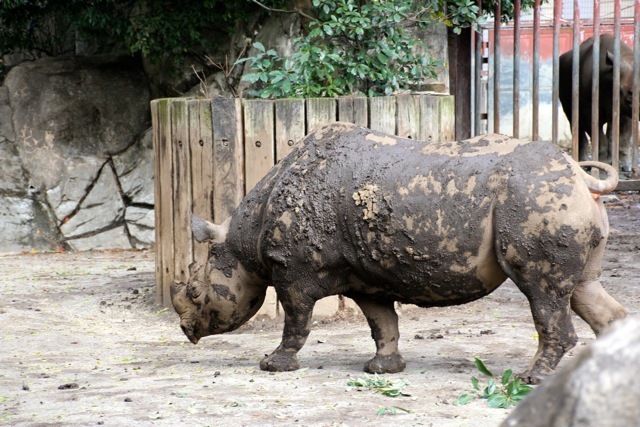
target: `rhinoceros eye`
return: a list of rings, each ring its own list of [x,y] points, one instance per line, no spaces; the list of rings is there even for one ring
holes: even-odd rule
[[[190,284],[191,285],[187,285],[186,292],[187,297],[191,300],[193,301],[197,299],[200,295],[202,293],[197,288]]]

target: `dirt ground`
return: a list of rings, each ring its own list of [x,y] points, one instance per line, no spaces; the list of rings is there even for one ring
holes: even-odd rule
[[[254,320],[237,333],[205,338],[195,347],[181,333],[175,312],[154,305],[154,254],[147,251],[0,255],[0,425],[126,426],[185,425],[239,426],[301,425],[328,426],[395,425],[412,426],[497,426],[510,411],[489,408],[486,401],[477,400],[459,408],[452,403],[471,388],[469,377],[477,374],[472,361],[477,355],[498,375],[509,368],[524,370],[536,349],[536,337],[527,302],[511,282],[505,284],[489,297],[463,306],[428,310],[405,306],[401,310],[401,349],[408,365],[403,373],[382,377],[407,383],[403,391],[411,395],[393,398],[367,390],[359,391],[346,384],[352,379],[365,377],[361,366],[375,351],[364,317],[358,314],[339,319],[317,319],[307,344],[299,354],[301,371],[275,374],[260,371],[257,362],[279,344],[282,320]],[[608,291],[634,313],[640,310],[640,197],[636,194],[622,194],[608,204],[612,230],[604,266],[603,280]],[[576,317],[575,322],[580,344],[563,360],[563,364],[595,338],[586,324]],[[377,415],[381,408],[396,408],[396,415]]]

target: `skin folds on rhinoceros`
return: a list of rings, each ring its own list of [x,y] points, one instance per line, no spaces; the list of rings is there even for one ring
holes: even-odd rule
[[[577,340],[571,320],[571,308],[599,334],[612,320],[626,316],[626,310],[604,291],[600,283],[601,261],[608,234],[607,214],[598,196],[616,188],[618,175],[611,166],[591,163],[607,171],[608,179],[599,181],[587,174],[558,148],[543,142],[525,142],[498,135],[483,136],[460,142],[425,143],[394,137],[349,124],[335,123],[312,132],[247,195],[231,218],[219,226],[194,217],[192,227],[196,240],[210,242],[209,258],[205,265],[193,264],[188,284],[178,283],[172,287],[172,300],[186,335],[194,344],[203,336],[231,331],[247,321],[261,307],[268,286],[274,286],[286,314],[282,343],[259,364],[266,371],[298,370],[297,354],[309,335],[314,302],[329,295],[343,294],[355,300],[367,318],[378,351],[365,365],[365,371],[378,373],[402,371],[406,365],[398,350],[399,330],[394,301],[428,307],[461,304],[486,296],[510,277],[528,299],[539,338],[539,350],[522,377],[533,383],[551,372]]]

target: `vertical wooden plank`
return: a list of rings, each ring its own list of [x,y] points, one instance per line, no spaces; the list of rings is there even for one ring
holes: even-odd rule
[[[443,96],[437,96],[438,100],[439,118],[438,141],[456,141],[456,108],[455,97],[450,95],[445,95]]]
[[[420,139],[419,126],[419,105],[417,96],[408,94],[396,95],[397,107],[397,124],[396,135],[404,138],[415,139]]]
[[[214,214],[214,222],[219,224],[230,217],[244,196],[244,170],[242,112],[241,100],[237,99],[214,98],[211,102],[214,142],[213,146],[214,154],[214,200],[213,204]]]
[[[353,113],[354,123],[358,125],[368,127],[369,125],[369,108],[368,101],[367,97],[361,96],[363,97],[353,97]]]
[[[331,122],[335,122],[337,115],[336,101],[332,98],[308,98],[306,101],[306,109],[307,133],[311,133],[315,128]]]
[[[156,221],[156,249],[161,260],[156,266],[158,287],[156,295],[158,303],[169,307],[171,303],[169,289],[173,279],[174,266],[173,229],[173,187],[172,176],[173,172],[171,138],[171,99],[162,99],[157,102],[157,137],[155,165],[155,187],[156,193],[159,197],[154,201]]]
[[[362,126],[368,126],[368,101],[366,97],[356,96],[347,96],[345,97],[341,97],[337,99],[338,105],[338,120],[342,122],[347,122],[356,124]]]
[[[154,155],[154,202],[155,224],[155,240],[154,244],[155,260],[155,270],[156,302],[162,305],[163,293],[162,279],[163,275],[162,261],[162,253],[161,216],[159,211],[162,204],[162,193],[160,190],[160,178],[161,174],[160,161],[160,138],[161,134],[160,129],[161,124],[159,121],[159,100],[153,100],[150,104],[152,123],[152,132]]]
[[[244,100],[244,129],[246,176],[246,188],[247,194],[255,185],[270,169],[275,163],[275,152],[279,153],[279,160],[290,151],[297,140],[304,136],[304,100],[282,100],[277,102],[260,100]],[[272,318],[278,315],[278,301],[275,289],[269,288],[263,304],[257,315],[266,315]],[[276,146],[276,134],[279,138]]]
[[[369,127],[374,130],[394,135],[396,132],[396,100],[394,96],[386,96],[384,97],[373,97],[369,98],[369,114],[370,122]]]
[[[266,174],[271,169],[275,163],[275,139],[274,130],[275,126],[274,107],[274,102],[267,100],[245,100],[243,105],[244,109],[244,137],[245,159],[245,190],[247,194]]]
[[[455,140],[455,102],[452,95],[419,95],[420,135],[420,139],[427,142],[440,141],[451,141]]]
[[[337,100],[338,106],[337,110],[338,114],[338,121],[350,123],[354,123],[354,112],[353,97],[346,96],[344,97],[339,97]]]
[[[275,101],[275,131],[276,151],[276,163],[286,156],[293,148],[294,144],[301,140],[306,135],[305,122],[305,103],[304,99],[284,99]]]
[[[420,124],[419,125],[419,140],[427,142],[433,142],[438,141],[439,133],[439,129],[438,122],[439,118],[438,109],[437,97],[429,95],[418,95],[419,113]]]
[[[187,283],[188,278],[188,266],[193,261],[190,220],[192,200],[191,191],[191,175],[189,133],[189,112],[186,99],[175,99],[172,104],[171,115],[171,126],[172,136],[171,141],[173,152],[173,183],[174,241],[174,280]],[[169,290],[165,289],[165,298],[169,297]]]
[[[188,102],[189,116],[189,143],[191,155],[192,208],[192,212],[196,215],[209,221],[213,221],[213,140],[210,102],[206,100],[192,100]],[[208,255],[208,245],[199,243],[193,240],[192,244],[193,258],[201,264],[206,262]]]

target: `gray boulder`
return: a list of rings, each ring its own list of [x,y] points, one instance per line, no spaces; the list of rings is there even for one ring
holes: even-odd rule
[[[547,379],[524,400],[501,425],[501,427],[608,427],[640,426],[640,402],[638,395],[637,379],[640,378],[640,314],[615,323],[610,330],[591,344],[555,375]]]
[[[5,80],[13,113],[13,122],[18,150],[24,166],[29,173],[34,186],[50,189],[56,186],[65,175],[70,159],[83,156],[108,156],[124,151],[150,126],[149,102],[150,97],[145,75],[131,58],[102,56],[86,58],[43,59],[19,65],[10,71]]]
[[[140,65],[130,57],[100,56],[88,58],[49,58],[21,64],[11,69],[0,89],[0,155],[4,160],[4,167],[0,169],[0,216],[4,238],[0,251],[43,250],[64,248],[77,250],[144,247],[153,246],[153,235],[147,229],[154,216],[148,212],[153,209],[153,151],[151,138],[149,105],[150,95],[146,78]],[[133,210],[126,215],[127,207]]]

